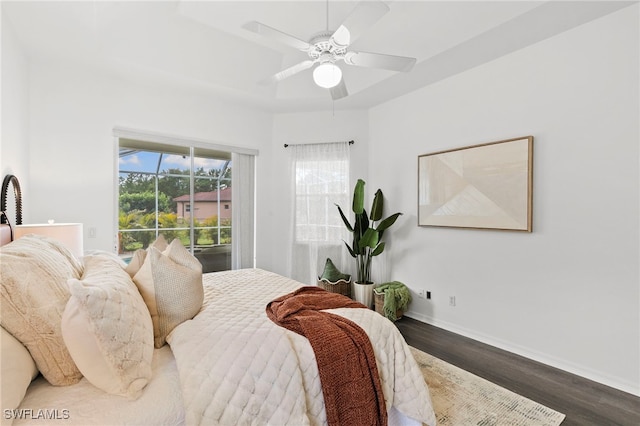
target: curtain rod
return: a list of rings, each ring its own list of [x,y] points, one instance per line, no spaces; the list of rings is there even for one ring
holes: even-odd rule
[[[322,142],[318,143],[302,144],[284,144],[284,148],[286,148],[290,146],[303,145],[310,145],[321,144],[340,143],[345,143],[342,141],[338,141],[340,142]],[[350,141],[345,141],[350,145],[351,145],[355,143],[354,140],[348,140]]]

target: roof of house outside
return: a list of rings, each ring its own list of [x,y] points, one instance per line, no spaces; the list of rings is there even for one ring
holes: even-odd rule
[[[220,201],[231,201],[232,190],[231,186],[220,190],[205,192],[198,192],[194,194],[194,202],[218,202],[218,192],[220,192]],[[180,202],[189,202],[189,194],[173,198],[173,201]]]

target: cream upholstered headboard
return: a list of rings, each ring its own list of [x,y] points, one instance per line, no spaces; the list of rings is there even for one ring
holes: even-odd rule
[[[6,175],[2,184],[2,188],[0,196],[0,245],[7,244],[13,240],[13,234],[10,221],[6,213],[7,211],[7,207],[9,187],[13,187],[13,196],[16,216],[14,224],[18,225],[22,224],[22,196],[19,182],[16,176],[12,175]]]

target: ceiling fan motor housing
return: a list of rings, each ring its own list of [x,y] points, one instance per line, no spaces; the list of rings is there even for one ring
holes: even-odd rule
[[[309,43],[311,46],[307,52],[309,57],[313,60],[321,63],[330,62],[334,62],[343,57],[346,51],[346,47],[339,47],[330,41],[334,31],[323,31],[316,34],[310,39]]]

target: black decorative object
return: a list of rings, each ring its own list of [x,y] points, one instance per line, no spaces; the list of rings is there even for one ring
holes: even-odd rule
[[[7,206],[7,197],[10,183],[12,185],[14,194],[16,215],[15,225],[22,225],[22,196],[18,178],[14,175],[6,175],[2,184],[2,190],[0,200],[0,211],[6,212]],[[9,224],[6,214],[0,216],[0,223],[4,223]]]

